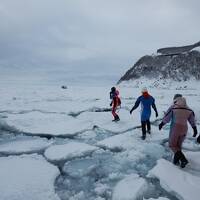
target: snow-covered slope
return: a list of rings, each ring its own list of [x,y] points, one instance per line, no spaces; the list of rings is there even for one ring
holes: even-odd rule
[[[200,52],[193,50],[195,51],[188,52],[186,53],[173,56],[167,56],[155,55],[149,56],[149,55],[141,57],[134,65],[134,66],[127,71],[120,79],[118,83],[120,83],[123,81],[133,80],[138,79],[143,77],[150,78],[155,78],[159,80],[169,79],[179,81],[191,80],[189,79],[194,78],[200,81]]]

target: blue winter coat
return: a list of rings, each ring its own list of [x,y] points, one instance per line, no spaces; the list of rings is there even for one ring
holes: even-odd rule
[[[132,107],[132,111],[138,107],[141,102],[141,121],[145,121],[150,119],[151,113],[151,105],[157,114],[157,110],[155,104],[155,99],[151,96],[149,95],[148,97],[144,97],[143,95],[139,97],[138,97],[133,108]]]

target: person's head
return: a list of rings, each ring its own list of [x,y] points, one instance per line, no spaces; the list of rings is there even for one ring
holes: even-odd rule
[[[175,105],[182,106],[184,107],[187,106],[187,103],[185,98],[183,97],[178,97],[176,100]]]
[[[110,93],[110,99],[114,99],[112,98],[114,97],[116,92],[116,88],[114,87],[112,87]]]
[[[111,92],[115,92],[116,90],[115,86],[114,88],[113,86],[111,89]]]
[[[173,101],[175,104],[178,98],[182,97],[182,94],[175,94],[173,98]]]
[[[143,87],[141,91],[143,95],[143,93],[148,93],[148,91],[146,87]]]
[[[147,88],[145,87],[143,87],[141,91],[143,93],[148,92]]]
[[[149,95],[148,91],[146,87],[143,87],[141,91],[142,92],[142,96],[144,96],[146,98],[150,97],[149,96]]]

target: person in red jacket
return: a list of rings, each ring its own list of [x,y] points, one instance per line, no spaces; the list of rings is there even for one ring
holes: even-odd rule
[[[119,106],[121,105],[121,101],[119,95],[119,91],[114,87],[112,87],[110,93],[110,99],[112,100],[110,104],[111,107],[112,105],[112,114],[114,118],[113,121],[118,121],[120,120],[119,116],[116,112],[116,111],[118,107]]]

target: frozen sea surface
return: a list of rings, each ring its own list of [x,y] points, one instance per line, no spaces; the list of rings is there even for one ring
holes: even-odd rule
[[[122,102],[121,109],[117,110],[121,119],[118,123],[112,122],[109,94],[110,86],[97,87],[87,86],[69,86],[64,90],[60,85],[18,84],[1,83],[5,85],[0,88],[1,95],[0,104],[0,199],[18,200],[29,199],[94,200],[147,200],[167,200],[198,199],[198,194],[200,182],[200,147],[192,136],[192,130],[189,126],[188,134],[182,149],[190,162],[185,169],[181,169],[171,164],[172,155],[168,147],[168,138],[169,124],[162,131],[158,131],[158,125],[164,113],[171,104],[174,93],[181,93],[187,98],[188,104],[195,111],[198,130],[200,129],[200,104],[199,83],[192,82],[161,84],[155,81],[149,82],[141,80],[118,86]],[[149,87],[149,92],[155,97],[159,115],[157,119],[153,110],[151,118],[152,126],[151,134],[147,136],[145,141],[141,140],[140,113],[140,108],[136,109],[131,116],[129,112],[144,85]]]
[[[34,154],[30,155],[13,156],[5,157],[1,157],[0,160],[0,190],[0,199],[5,200],[28,200],[26,199],[34,200],[43,199],[56,200],[60,200],[54,189],[54,182],[56,178],[59,174],[59,170],[54,166],[49,163],[41,156]]]

